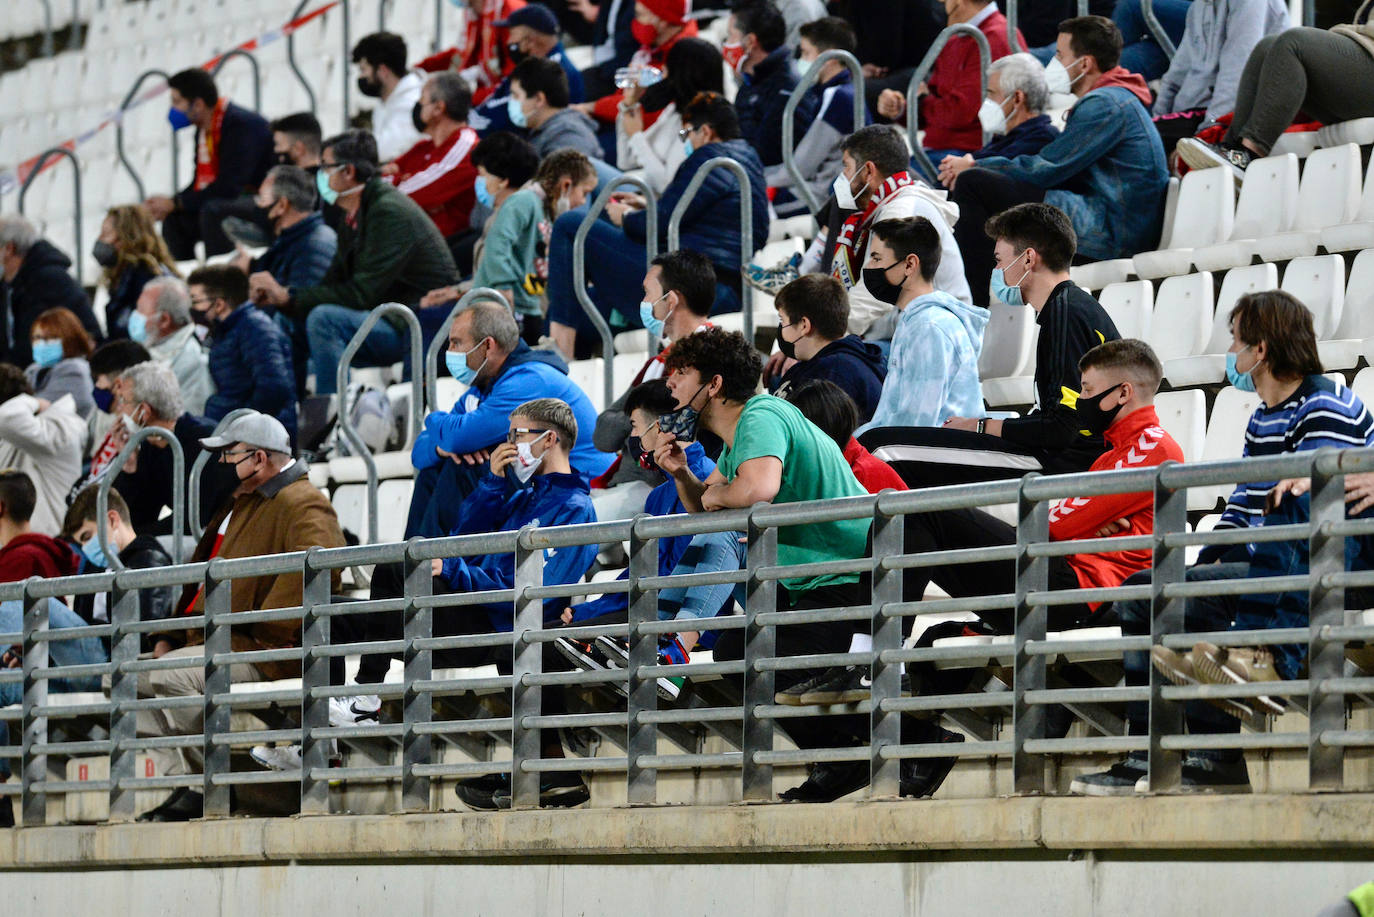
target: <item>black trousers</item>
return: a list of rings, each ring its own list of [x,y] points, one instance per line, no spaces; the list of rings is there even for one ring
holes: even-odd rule
[[[1153,121],[1162,142],[1166,156],[1171,156],[1179,140],[1193,137],[1205,119],[1206,108],[1171,113],[1154,117]]]
[[[959,218],[954,227],[955,238],[963,258],[965,272],[974,304],[985,307],[989,304],[989,281],[995,262],[993,250],[994,242],[986,235],[984,228],[988,219],[1018,204],[1044,201],[1045,190],[1035,185],[1014,179],[988,169],[972,168],[959,175],[952,193],[952,199],[959,207]]]
[[[884,427],[867,430],[859,438],[861,444],[878,458],[891,466],[912,489],[1021,477],[1031,471],[1045,471],[1049,457],[1040,450],[1024,449],[995,436],[966,431],[931,427]]]
[[[235,246],[222,229],[221,223],[226,217],[236,216],[257,222],[260,218],[252,195],[243,195],[233,198],[213,199],[205,202],[198,211],[174,211],[163,220],[162,235],[174,260],[183,261],[195,258],[194,244],[198,241],[204,242],[207,256],[221,255],[233,251]]]

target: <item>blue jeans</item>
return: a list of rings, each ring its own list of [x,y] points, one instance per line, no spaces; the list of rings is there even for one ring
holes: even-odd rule
[[[310,311],[305,322],[312,363],[316,378],[316,394],[335,394],[337,372],[344,350],[370,313],[337,305],[321,304]],[[409,361],[409,337],[383,318],[372,329],[353,359],[353,366],[387,366],[399,361]]]
[[[1162,77],[1171,61],[1156,41],[1145,21],[1140,0],[1119,0],[1111,17],[1122,33],[1124,44],[1119,64],[1149,81]],[[1154,0],[1152,7],[1155,16],[1176,47],[1182,40],[1188,11],[1192,0]]]
[[[695,535],[671,573],[677,575],[740,570],[745,563],[746,547],[740,540],[743,532],[719,532]],[[722,584],[667,588],[660,591],[658,614],[660,620],[678,620],[688,626],[695,620],[713,617],[721,613],[736,588],[734,584]],[[719,632],[709,631],[702,634],[702,644],[712,646]]]

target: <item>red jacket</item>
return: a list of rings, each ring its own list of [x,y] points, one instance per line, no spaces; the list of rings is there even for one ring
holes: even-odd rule
[[[652,49],[641,47],[632,60],[641,62],[665,70],[667,53],[680,39],[698,36],[698,28],[695,20],[688,20],[680,31],[661,46]],[[616,122],[619,104],[623,101],[624,91],[617,88],[614,92],[595,101],[593,108],[593,117],[600,122],[611,124]],[[661,111],[645,111],[643,112],[644,126],[649,128],[656,120]]]
[[[1050,539],[1057,541],[1091,538],[1107,524],[1124,519],[1130,528],[1119,535],[1147,535],[1153,532],[1153,494],[1148,491],[1100,496],[1064,499],[1052,504],[1049,515]],[[1183,461],[1182,450],[1175,440],[1161,428],[1155,408],[1146,406],[1120,419],[1103,435],[1110,448],[1091,465],[1090,471],[1158,466],[1167,461]],[[1126,577],[1151,565],[1152,552],[1146,549],[1095,554],[1074,554],[1067,558],[1083,588],[1112,587],[1119,585]]]
[[[35,575],[45,578],[57,577],[75,574],[78,568],[78,557],[69,546],[47,535],[32,532],[17,536],[0,549],[0,582],[18,582]]]
[[[983,147],[983,131],[977,115],[983,100],[979,49],[974,40],[965,36],[956,36],[948,42],[936,60],[927,83],[929,92],[919,101],[920,124],[925,130],[923,144],[926,149],[975,151]],[[1011,53],[1007,38],[1007,20],[1001,12],[995,10],[977,26],[988,40],[991,62]],[[1023,48],[1027,46],[1018,29],[1018,40]]]
[[[427,72],[438,72],[450,69],[463,70],[479,65],[483,67],[483,79],[474,89],[474,104],[478,104],[489,95],[497,83],[515,68],[509,53],[509,28],[497,28],[494,22],[507,20],[513,12],[526,5],[525,0],[486,0],[480,13],[474,17],[469,9],[462,45],[434,53],[412,66]]]
[[[440,148],[425,136],[394,162],[400,171],[388,179],[399,189],[406,194],[430,216],[443,236],[447,238],[468,228],[470,215],[475,203],[474,183],[477,179],[477,172],[470,159],[470,152],[479,139],[475,130],[465,127],[455,132]]]
[[[852,436],[843,451],[843,455],[859,483],[871,494],[876,494],[885,489],[907,490],[908,486],[892,467],[874,456]]]

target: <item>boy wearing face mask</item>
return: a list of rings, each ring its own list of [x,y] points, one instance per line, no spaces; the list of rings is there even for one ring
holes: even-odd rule
[[[529,139],[540,159],[560,149],[574,149],[590,158],[601,158],[605,155],[596,135],[596,125],[585,113],[569,106],[572,100],[567,74],[555,61],[545,58],[531,58],[520,63],[511,74],[511,90],[507,102],[507,115],[516,128],[529,130]]]

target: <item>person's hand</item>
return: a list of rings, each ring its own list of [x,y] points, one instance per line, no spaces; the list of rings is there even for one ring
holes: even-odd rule
[[[516,461],[518,457],[518,453],[516,445],[507,442],[503,442],[490,452],[490,465],[491,473],[498,476],[503,475],[507,466]]]
[[[443,562],[441,558],[434,558],[431,562],[432,577],[437,577],[442,574]]]
[[[486,462],[491,458],[493,454],[491,450],[481,449],[469,453],[453,456],[453,460],[458,464],[465,464],[474,466],[482,464]]]
[[[762,375],[765,381],[782,375],[796,363],[795,359],[790,359],[784,356],[780,350],[771,354],[765,364]]]
[[[624,204],[618,201],[612,201],[607,203],[605,210],[608,218],[612,224],[618,227],[623,226],[623,222],[624,216],[632,210]]]
[[[1118,519],[1104,525],[1094,533],[1094,537],[1103,538],[1114,536],[1129,531],[1130,527],[1129,521],[1125,519]]]
[[[599,11],[599,6],[589,0],[568,0],[567,6],[568,10],[576,13],[590,23],[595,22]]]
[[[166,639],[158,639],[154,644],[152,651],[153,658],[159,658],[171,651],[172,645],[170,641]]]
[[[861,68],[863,74],[866,79],[880,78],[886,75],[889,71],[887,67],[883,67],[875,64],[864,63]]]
[[[1374,505],[1374,473],[1358,473],[1345,476],[1344,483],[1348,514],[1354,516],[1359,515]]]
[[[0,657],[0,667],[11,669],[22,667],[22,650],[21,645],[15,644],[6,649]]]
[[[920,97],[929,94],[929,89],[928,85],[924,80],[918,84],[917,91],[917,96]]]
[[[902,92],[892,89],[883,89],[877,100],[877,111],[880,116],[896,121],[902,117],[906,109],[906,99]]]
[[[727,484],[723,483],[717,483],[706,487],[701,496],[701,504],[703,509],[707,511],[715,511],[726,508],[722,498],[722,495]]]
[[[249,285],[250,297],[255,304],[264,305],[284,306],[289,302],[290,296],[288,291],[268,271],[260,271],[249,276]]]
[[[938,166],[938,178],[941,184],[948,189],[952,189],[959,175],[964,171],[974,166],[975,162],[970,153],[962,156],[946,156]]]
[[[658,445],[654,453],[654,461],[663,472],[671,477],[676,477],[686,471],[688,467],[685,452],[673,434],[665,434],[660,436]]]
[[[565,625],[571,625],[573,622],[573,612],[570,607],[564,609],[560,615],[560,621]]]
[[[380,174],[384,176],[389,176],[399,174],[399,167],[393,160],[392,162],[388,162],[380,167]]]
[[[1299,497],[1308,492],[1311,486],[1310,478],[1297,478],[1280,480],[1267,494],[1265,502],[1264,513],[1267,514],[1277,509],[1288,495]],[[1348,476],[1346,481],[1348,492],[1350,480]]]
[[[641,193],[625,191],[627,192],[615,192],[612,196],[612,200],[618,203],[622,204],[631,209],[643,209],[648,205],[645,198]]]
[[[978,418],[949,417],[943,424],[943,429],[961,430],[971,432],[977,432]]]
[[[628,138],[642,132],[644,128],[643,110],[637,105],[621,109],[619,124],[621,132]]]
[[[424,295],[419,302],[420,308],[425,309],[442,305],[460,298],[461,294],[455,286],[445,286],[431,290]]]
[[[40,397],[36,399],[38,404],[38,414],[46,411],[51,407],[52,403],[51,401]]]
[[[163,220],[175,210],[175,204],[172,198],[164,195],[154,195],[144,200],[144,208],[154,222]]]
[[[239,243],[236,248],[236,255],[230,260],[229,264],[245,274],[249,273],[252,258],[248,251]]]

